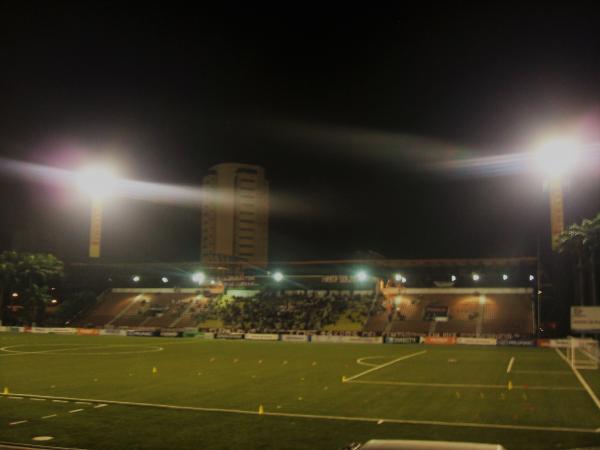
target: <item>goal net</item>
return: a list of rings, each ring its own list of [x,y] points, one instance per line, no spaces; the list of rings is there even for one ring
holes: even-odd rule
[[[600,355],[598,341],[591,339],[569,337],[568,341],[567,352],[567,358],[572,367],[579,369],[598,369],[599,359]]]

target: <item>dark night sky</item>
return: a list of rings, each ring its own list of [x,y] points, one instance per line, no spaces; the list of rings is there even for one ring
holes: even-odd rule
[[[483,174],[442,173],[423,169],[421,162],[434,156],[447,160],[521,150],[540,129],[576,122],[600,137],[600,18],[589,4],[506,3],[469,8],[446,2],[418,12],[409,9],[369,11],[348,7],[300,11],[274,16],[274,11],[231,5],[229,15],[162,5],[127,9],[98,4],[4,2],[0,8],[0,156],[70,169],[97,159],[112,158],[129,178],[175,184],[198,185],[210,165],[230,160],[264,165],[273,195],[301,207],[295,212],[274,210],[271,219],[270,255],[274,259],[350,257],[355,250],[373,250],[393,258],[534,255],[536,236],[547,232],[547,201],[539,178],[517,166],[514,172],[492,177]],[[195,208],[119,199],[107,206],[104,239],[106,257],[124,260],[191,260],[199,258],[200,212]],[[4,176],[0,186],[3,206],[0,247],[9,247],[15,232],[25,230],[34,235],[34,247],[57,246],[62,256],[81,259],[86,253],[87,203],[67,190]],[[590,165],[571,181],[566,197],[568,223],[600,212],[600,170]],[[405,158],[407,135],[427,142]]]

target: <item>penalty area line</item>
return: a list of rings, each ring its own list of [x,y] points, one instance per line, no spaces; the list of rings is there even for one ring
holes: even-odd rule
[[[574,374],[579,381],[583,387],[587,392],[596,406],[600,409],[600,401],[584,378],[574,366],[570,364],[569,360],[566,358],[558,348],[555,348],[556,352],[562,360],[563,359],[572,370]]]
[[[346,416],[277,412],[220,408],[188,406],[122,401],[48,396],[28,394],[18,394],[24,397],[57,398],[69,401],[84,401],[95,403],[113,405],[183,411],[235,414],[254,416],[266,416],[275,417],[298,418],[313,420],[345,421],[354,422],[381,423],[454,427],[473,428],[485,428],[515,430],[584,433],[598,433],[596,429],[565,427],[542,426],[534,425],[502,424],[467,422],[455,422],[428,420],[398,419],[375,417]]]
[[[408,359],[413,357],[418,356],[427,352],[427,350],[423,350],[415,353],[410,354],[400,357],[388,362],[371,368],[352,376],[347,378],[343,376],[342,382],[349,382],[374,371],[379,370],[385,367],[387,367],[400,361]]]

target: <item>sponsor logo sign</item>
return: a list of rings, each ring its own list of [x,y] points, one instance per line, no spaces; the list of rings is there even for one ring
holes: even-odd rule
[[[243,333],[216,333],[215,336],[216,339],[225,339],[234,340],[241,339],[245,338]]]
[[[412,344],[419,343],[420,341],[419,337],[386,337],[385,339],[385,343],[390,344]]]
[[[96,329],[84,328],[78,328],[77,331],[77,335],[98,335],[100,334],[100,330]]]
[[[371,337],[349,336],[325,335],[313,335],[311,338],[311,342],[324,343],[328,342],[331,343],[346,343],[369,344],[378,344],[382,343],[382,337]]]
[[[183,333],[184,332],[160,330],[160,336],[163,337],[182,337]]]
[[[460,337],[456,339],[456,343],[458,344],[469,345],[485,345],[496,346],[497,344],[497,339],[495,338],[476,338]]]
[[[573,306],[571,309],[571,331],[592,332],[600,332],[600,307],[587,306]]]
[[[272,334],[246,333],[244,339],[254,340],[271,341],[275,341],[279,340],[279,335],[277,334]]]
[[[512,346],[531,347],[536,346],[536,341],[534,340],[527,340],[507,339],[498,339],[497,341],[497,345],[500,346]]]
[[[31,327],[29,332],[37,334],[74,334],[78,331],[76,328],[64,328],[42,327]]]
[[[119,329],[104,329],[100,330],[100,335],[112,335],[123,336],[127,335],[127,330]]]
[[[287,334],[283,334],[281,335],[281,339],[282,341],[291,342],[308,342],[309,340],[309,336],[307,335],[301,335]]]
[[[456,337],[434,336],[426,336],[428,337],[422,337],[420,341],[426,344],[443,345],[451,345],[456,344]]]
[[[147,337],[151,337],[156,335],[156,331],[144,330],[127,330],[126,335],[129,336]]]

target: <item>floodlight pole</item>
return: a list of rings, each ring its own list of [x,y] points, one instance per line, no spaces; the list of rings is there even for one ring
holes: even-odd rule
[[[89,243],[89,258],[99,258],[101,254],[101,244],[102,222],[103,201],[99,198],[92,198]]]
[[[548,188],[550,203],[551,238],[552,251],[556,251],[558,246],[558,237],[564,230],[564,206],[562,185],[560,177],[556,177],[548,180]]]

